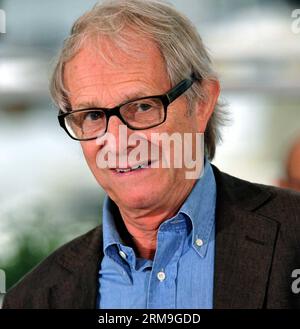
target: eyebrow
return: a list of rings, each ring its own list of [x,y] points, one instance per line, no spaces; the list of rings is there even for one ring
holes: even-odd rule
[[[78,109],[93,108],[99,108],[97,107],[101,108],[102,107],[97,105],[96,106],[97,102],[89,101],[87,102],[81,103],[75,107],[76,111]]]
[[[130,101],[133,101],[140,98],[147,97],[149,96],[150,97],[154,95],[148,95],[143,92],[138,92],[128,96],[130,95],[125,95],[123,102],[116,105],[117,106],[118,106]],[[105,109],[107,107],[99,106],[99,103],[96,101],[89,101],[81,103],[74,108],[74,110],[84,109],[93,108],[103,108]]]

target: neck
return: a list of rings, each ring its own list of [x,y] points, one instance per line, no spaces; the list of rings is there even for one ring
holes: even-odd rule
[[[151,210],[149,209],[137,209],[133,210],[119,207],[120,213],[127,230],[131,236],[131,241],[138,256],[147,259],[153,259],[154,257],[157,246],[157,235],[160,225],[166,220],[174,216],[178,211],[190,192],[193,186],[193,185],[183,193],[178,193],[179,197],[171,203],[162,205]]]
[[[176,212],[161,214],[153,216],[139,217],[128,216],[120,210],[124,223],[128,231],[132,238],[133,245],[139,257],[147,259],[153,259],[155,254],[157,242],[157,235],[160,224],[168,218],[171,218]]]

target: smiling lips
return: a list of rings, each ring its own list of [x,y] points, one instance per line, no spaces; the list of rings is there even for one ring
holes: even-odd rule
[[[113,170],[118,173],[125,173],[141,169],[149,168],[149,167],[151,163],[151,161],[148,161],[148,162],[135,165],[131,167],[127,168],[115,168],[111,170]]]

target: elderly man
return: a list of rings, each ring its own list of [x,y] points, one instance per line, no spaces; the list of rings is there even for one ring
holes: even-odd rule
[[[220,87],[207,53],[194,26],[171,6],[159,1],[124,0],[105,2],[96,6],[76,21],[60,55],[52,80],[51,90],[54,100],[60,109],[59,122],[71,138],[80,141],[85,158],[97,181],[108,194],[103,205],[103,224],[57,250],[30,273],[7,294],[3,308],[285,308],[300,307],[300,297],[297,293],[295,269],[300,268],[300,194],[272,187],[249,183],[223,173],[211,164],[219,136],[218,129],[224,120],[218,101]],[[166,147],[162,137],[175,137],[185,142],[177,147],[175,142]],[[184,155],[191,155],[181,166],[174,160]],[[195,159],[198,167],[191,176],[191,165]],[[128,141],[134,136],[137,143]],[[168,163],[168,153],[172,158]],[[154,135],[161,137],[155,140]]]

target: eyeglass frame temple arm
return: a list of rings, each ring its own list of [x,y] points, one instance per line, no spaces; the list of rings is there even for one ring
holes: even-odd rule
[[[177,87],[169,92],[166,96],[167,96],[169,103],[173,102],[176,98],[183,94],[195,81],[199,81],[200,82],[202,81],[202,77],[195,77],[197,76],[193,73],[192,72],[190,79],[187,79],[178,84]]]

